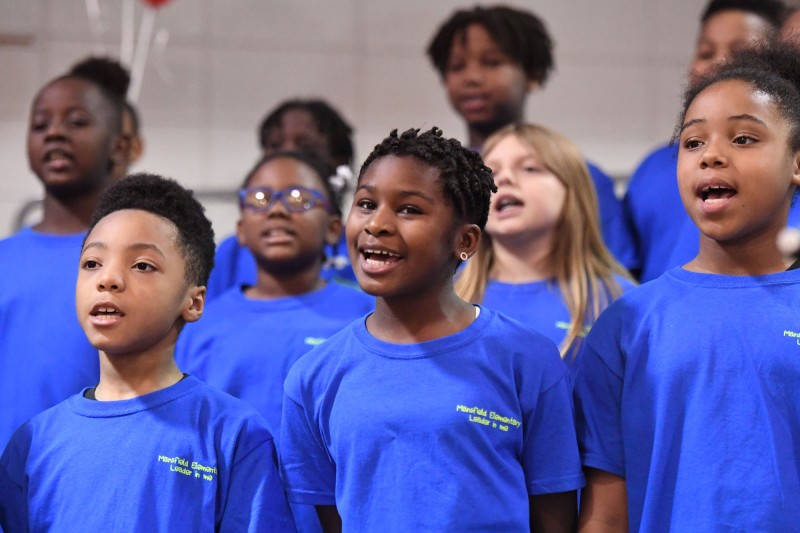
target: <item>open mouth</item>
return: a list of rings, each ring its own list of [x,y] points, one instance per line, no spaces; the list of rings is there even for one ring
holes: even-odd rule
[[[716,186],[707,186],[700,191],[700,196],[703,201],[724,200],[732,197],[737,194],[736,190],[728,187],[715,185]]]
[[[94,306],[90,312],[90,316],[103,318],[108,317],[120,317],[124,316],[124,313],[113,305],[104,304]]]
[[[502,212],[510,208],[523,206],[524,204],[521,200],[515,197],[511,196],[500,196],[495,202],[495,211]]]
[[[72,156],[63,150],[59,149],[53,149],[46,152],[43,159],[45,163],[57,161],[72,161]]]
[[[368,265],[383,266],[393,264],[397,262],[401,259],[401,255],[384,250],[370,249],[363,249],[361,253]]]

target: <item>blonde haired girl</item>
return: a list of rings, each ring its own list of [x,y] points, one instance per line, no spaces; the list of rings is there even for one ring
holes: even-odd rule
[[[611,255],[601,237],[597,198],[585,161],[573,143],[555,132],[534,124],[514,124],[499,130],[486,141],[483,151],[484,161],[492,170],[498,191],[492,195],[492,203],[484,237],[476,254],[465,266],[456,284],[457,293],[466,300],[492,307],[529,325],[560,345],[561,357],[573,356],[580,341],[600,313],[608,304],[634,285],[629,273]]]

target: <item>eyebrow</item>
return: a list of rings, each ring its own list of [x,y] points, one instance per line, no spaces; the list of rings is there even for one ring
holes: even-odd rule
[[[402,190],[398,192],[398,196],[406,197],[410,196],[419,197],[433,203],[435,202],[434,198],[420,191],[412,190]],[[364,189],[373,194],[376,190],[375,186],[368,185],[360,185],[357,189]]]
[[[127,247],[128,250],[152,250],[166,260],[166,257],[162,251],[156,245],[148,243],[134,243]],[[104,250],[108,249],[108,247],[105,243],[98,241],[94,241],[85,245],[82,251],[82,253],[91,248],[96,248]]]
[[[766,127],[766,123],[762,120],[755,116],[750,114],[740,114],[728,117],[728,122],[743,121],[751,121]],[[687,128],[696,124],[701,123],[705,123],[707,119],[700,118],[696,119],[693,119],[683,124],[680,131],[683,132]]]

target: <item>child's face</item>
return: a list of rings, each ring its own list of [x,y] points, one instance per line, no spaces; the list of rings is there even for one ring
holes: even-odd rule
[[[697,44],[694,57],[690,69],[690,80],[695,80],[708,72],[715,66],[724,61],[737,51],[752,46],[769,35],[771,28],[768,22],[762,18],[754,14],[739,10],[726,10],[717,13],[706,21],[702,28]]]
[[[304,211],[289,211],[281,201],[274,201],[266,211],[256,211],[244,207],[237,228],[237,239],[251,251],[259,264],[282,265],[287,273],[295,274],[299,270],[321,263],[325,243],[336,244],[341,228],[341,219],[319,204]],[[269,161],[258,169],[249,182],[247,188],[267,187],[274,191],[282,191],[296,187],[315,190],[325,196],[324,188],[314,170],[296,159],[281,157]]]
[[[525,73],[519,64],[503,53],[484,27],[476,23],[467,27],[464,35],[456,35],[453,41],[444,80],[450,102],[455,111],[470,125],[497,128],[521,119],[527,93],[539,86],[536,82],[528,80]]]
[[[57,196],[72,195],[101,190],[109,183],[112,161],[123,158],[124,146],[118,133],[111,131],[112,122],[110,105],[97,87],[86,81],[75,79],[61,79],[43,88],[33,103],[27,139],[27,145],[30,168],[39,178],[49,192]]]
[[[121,210],[110,214],[98,222],[87,237],[81,257],[76,292],[76,307],[79,320],[91,344],[108,355],[139,355],[147,353],[171,353],[182,322],[197,321],[202,313],[205,289],[188,283],[185,278],[186,259],[178,245],[177,229],[170,221],[142,210]]]
[[[332,162],[332,155],[330,151],[329,139],[320,130],[312,114],[304,109],[289,109],[282,116],[279,127],[273,128],[268,133],[263,151],[264,156],[280,151],[296,150],[314,153]],[[333,163],[340,164],[338,161]]]
[[[418,296],[438,290],[445,279],[453,277],[461,226],[454,221],[454,210],[449,200],[445,198],[438,170],[412,157],[387,156],[374,161],[360,179],[346,225],[346,235],[351,263],[359,283],[364,291],[377,297]]]
[[[552,236],[561,217],[567,193],[566,188],[559,178],[545,167],[535,150],[523,144],[516,135],[506,135],[484,158],[487,166],[491,168],[498,191],[492,194],[491,207],[486,227],[487,233],[495,239],[518,241],[520,237],[526,242]]]
[[[780,114],[772,98],[763,92],[755,91],[750,84],[737,80],[728,80],[713,84],[698,95],[687,109],[681,134],[678,161],[678,179],[681,198],[689,215],[705,236],[717,242],[734,244],[749,241],[770,234],[773,244],[775,233],[785,225],[794,188],[800,183],[800,154],[792,152],[789,147],[790,125]]]

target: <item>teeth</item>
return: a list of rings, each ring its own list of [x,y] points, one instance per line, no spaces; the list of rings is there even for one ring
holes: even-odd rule
[[[364,253],[368,254],[377,255],[382,255],[387,257],[399,257],[399,255],[394,253],[382,250],[364,249]]]

